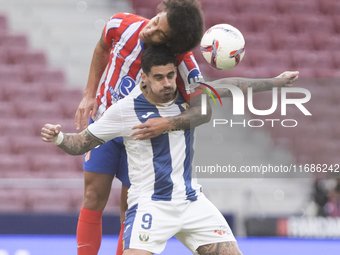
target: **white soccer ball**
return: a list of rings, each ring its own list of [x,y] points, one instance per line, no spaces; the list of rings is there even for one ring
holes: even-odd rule
[[[201,42],[201,52],[205,60],[213,67],[222,70],[228,70],[236,66],[241,61],[244,56],[245,52],[245,41],[243,36],[241,32],[236,28],[228,24],[218,24],[208,29],[203,36]]]

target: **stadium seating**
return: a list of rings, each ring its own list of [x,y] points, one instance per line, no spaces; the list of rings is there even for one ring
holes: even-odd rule
[[[318,0],[310,0],[306,1],[302,0],[287,0],[285,1],[274,1],[272,2],[276,2],[276,10],[280,13],[295,15],[293,14],[299,15],[302,13],[307,13],[310,15],[314,15],[320,13],[318,2]]]
[[[23,178],[74,178],[79,179],[83,177],[82,164],[82,156],[71,157],[55,146],[42,142],[40,135],[41,129],[45,123],[60,123],[68,132],[76,132],[74,125],[74,114],[82,97],[82,92],[80,88],[67,88],[63,71],[53,69],[48,66],[46,55],[43,51],[30,49],[27,36],[11,34],[8,30],[7,19],[4,15],[0,15],[0,113],[2,120],[0,124],[1,141],[0,146],[0,177],[4,180],[19,180]],[[67,193],[70,191],[54,190],[43,188],[37,190],[21,187],[14,187],[8,188],[0,186],[0,212],[68,212],[80,209],[82,195],[76,192],[77,196]],[[70,118],[65,119],[65,115]]]
[[[10,188],[6,189],[1,189],[0,192],[0,199],[1,211],[4,212],[26,212],[27,210],[27,200],[25,194],[25,190],[21,189]]]

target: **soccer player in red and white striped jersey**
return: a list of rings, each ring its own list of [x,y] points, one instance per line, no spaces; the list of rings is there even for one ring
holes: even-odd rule
[[[128,13],[118,13],[109,20],[104,29],[100,40],[96,46],[91,64],[89,76],[83,99],[78,108],[76,115],[76,124],[78,129],[87,128],[90,111],[91,115],[90,122],[98,120],[109,106],[128,95],[141,80],[141,56],[145,47],[154,44],[167,44],[177,54],[178,76],[177,82],[178,88],[184,98],[191,103],[191,113],[197,103],[197,125],[207,122],[210,118],[209,114],[201,116],[200,100],[195,96],[201,93],[201,90],[194,91],[198,81],[203,79],[192,53],[188,52],[198,45],[203,34],[203,18],[199,3],[195,0],[167,0],[163,3],[163,11],[150,20]],[[122,138],[118,137],[86,154],[84,158],[84,167],[85,188],[83,204],[79,218],[77,232],[78,255],[94,255],[98,253],[101,241],[101,217],[110,193],[112,181],[115,176],[123,182],[122,192],[121,221],[124,221],[126,206],[126,193],[130,184],[128,179],[126,154]],[[157,136],[167,130],[174,129],[190,129],[190,115],[188,111],[176,117],[151,119],[145,124],[141,138],[149,138]],[[100,80],[106,68],[105,78],[97,93]],[[120,245],[117,250],[117,254],[123,253]]]

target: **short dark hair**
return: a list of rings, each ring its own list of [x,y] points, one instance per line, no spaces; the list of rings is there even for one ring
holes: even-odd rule
[[[163,0],[163,2],[157,7],[167,13],[167,20],[169,25],[172,32],[172,37],[168,44],[176,54],[182,54],[192,50],[199,44],[203,35],[204,31],[204,23],[203,16],[200,3],[196,0]]]
[[[143,51],[141,59],[141,65],[144,73],[148,75],[150,72],[152,67],[155,66],[164,66],[172,62],[175,66],[176,64],[176,56],[172,49],[165,45],[148,45],[146,49]]]

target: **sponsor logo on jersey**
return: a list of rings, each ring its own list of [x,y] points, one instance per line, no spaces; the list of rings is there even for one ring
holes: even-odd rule
[[[144,232],[139,232],[139,240],[142,242],[148,242],[149,240],[150,233]]]
[[[214,231],[214,233],[216,233],[220,235],[224,235],[225,234],[229,235],[231,232],[228,226],[219,226],[217,230]]]
[[[151,115],[156,113],[153,112],[147,112],[146,114],[142,115],[142,118],[147,118]]]
[[[91,151],[88,151],[85,156],[85,162],[89,161],[91,155]]]
[[[200,83],[204,82],[203,76],[202,76],[200,72],[196,67],[189,72],[187,79],[188,79],[187,81],[190,88],[193,89],[197,87]]]
[[[121,81],[119,85],[120,93],[120,97],[123,98],[127,96],[133,89],[135,86],[135,82],[132,78],[128,76],[124,76]]]

